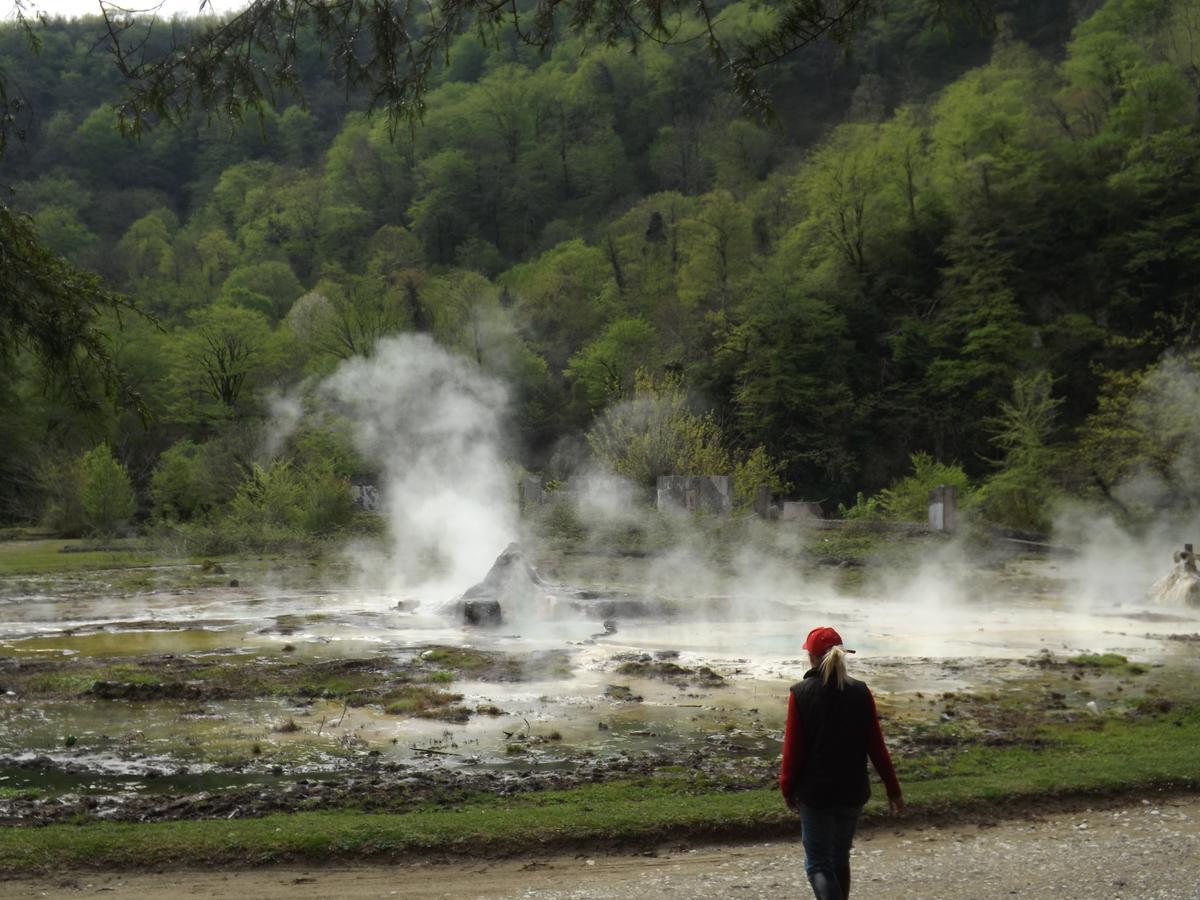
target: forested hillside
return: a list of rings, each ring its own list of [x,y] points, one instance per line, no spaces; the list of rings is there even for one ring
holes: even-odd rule
[[[261,448],[270,399],[373,349],[384,335],[421,331],[511,384],[515,451],[523,467],[563,479],[590,454],[644,482],[665,471],[738,469],[742,488],[759,483],[854,514],[905,514],[906,478],[958,482],[984,517],[1006,524],[1044,528],[1055,495],[1091,496],[1134,518],[1148,505],[1199,499],[1190,466],[1200,272],[1200,1],[1110,0],[1102,4],[1001,3],[995,33],[931,23],[916,0],[862,32],[849,48],[817,44],[769,71],[779,127],[750,122],[702,44],[595,48],[568,37],[542,57],[511,35],[492,46],[463,35],[430,92],[423,122],[394,130],[331,80],[315,38],[303,53],[306,105],[288,100],[235,128],[199,113],[183,128],[155,127],[135,143],[118,134],[112,107],[124,88],[108,57],[94,50],[96,22],[48,22],[34,56],[15,27],[0,31],[0,60],[29,101],[26,140],[8,145],[2,179],[48,246],[137,300],[156,320],[127,316],[108,325],[126,386],[144,399],[148,421],[126,402],[82,409],[50,390],[34,356],[17,352],[0,371],[0,518],[45,523],[68,533],[86,529],[97,492],[123,494],[107,448],[132,479],[139,520],[201,520],[256,503],[273,472]],[[327,531],[345,521],[343,480],[363,467],[336,428],[300,430],[280,452],[294,493],[309,505],[294,526]],[[653,421],[680,438],[650,460],[630,452],[646,403],[667,411]],[[744,1],[723,7],[720,27],[736,34],[771,8]]]

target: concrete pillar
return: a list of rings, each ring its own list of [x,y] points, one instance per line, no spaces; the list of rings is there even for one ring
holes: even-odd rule
[[[755,497],[753,504],[754,511],[757,516],[764,519],[769,518],[771,509],[771,490],[769,485],[761,485],[756,488]]]
[[[521,507],[526,509],[542,503],[544,496],[544,491],[541,478],[537,476],[526,476],[521,479],[520,486],[520,497]]]
[[[953,532],[956,524],[957,502],[957,492],[955,487],[950,485],[940,485],[929,492],[928,518],[931,529],[940,532]]]

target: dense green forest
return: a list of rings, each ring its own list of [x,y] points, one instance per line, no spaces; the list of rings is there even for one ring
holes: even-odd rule
[[[349,521],[344,480],[364,467],[337,427],[299,429],[273,463],[261,454],[271,397],[322,377],[396,332],[422,332],[511,385],[514,452],[521,467],[561,480],[591,456],[643,482],[668,471],[736,471],[743,492],[759,482],[851,515],[910,515],[927,483],[956,482],[984,519],[1020,527],[1047,527],[1056,496],[1091,497],[1127,517],[1200,500],[1193,471],[1200,265],[1200,1],[1114,0],[1098,4],[1000,2],[995,32],[931,21],[923,3],[911,0],[861,31],[848,46],[816,43],[766,73],[779,125],[752,122],[702,44],[605,48],[568,36],[541,55],[503,31],[495,44],[462,35],[430,88],[423,122],[395,129],[332,79],[315,38],[301,52],[303,96],[235,126],[199,113],[180,128],[160,126],[131,141],[117,131],[113,106],[125,89],[109,58],[95,49],[97,22],[46,22],[36,55],[16,27],[0,29],[0,61],[27,101],[24,140],[7,145],[1,180],[48,247],[135,300],[152,318],[126,314],[105,323],[123,383],[114,400],[82,405],[58,390],[34,354],[18,349],[0,364],[0,519],[77,533],[116,521],[201,522],[262,514],[272,489],[288,494],[288,527],[327,532]],[[770,4],[723,4],[719,27],[733,35],[772,15]],[[674,434],[648,451],[639,430]]]

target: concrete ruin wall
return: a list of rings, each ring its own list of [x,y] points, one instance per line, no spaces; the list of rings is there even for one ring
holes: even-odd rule
[[[808,521],[823,519],[823,512],[819,503],[807,501],[783,501],[780,512],[780,519],[784,521]]]
[[[732,509],[732,480],[730,476],[697,476],[669,475],[659,477],[657,481],[657,510],[662,511],[673,511],[702,512],[726,516]]]
[[[370,512],[379,512],[383,509],[376,477],[372,475],[351,476],[350,483],[350,489],[353,503],[359,509]]]

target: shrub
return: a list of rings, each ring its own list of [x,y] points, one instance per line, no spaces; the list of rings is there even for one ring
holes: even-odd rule
[[[745,510],[753,505],[757,488],[762,485],[768,486],[773,494],[780,494],[787,490],[788,486],[781,478],[782,465],[770,457],[764,447],[760,445],[749,452],[734,466],[732,482],[733,481],[734,506],[739,510]]]
[[[283,459],[275,459],[266,467],[253,463],[228,506],[227,516],[233,524],[268,528],[299,526],[303,514],[301,502],[304,486],[291,463]]]
[[[76,457],[47,459],[37,469],[37,479],[46,499],[42,516],[45,526],[61,536],[76,537],[85,533],[86,526],[82,500],[80,459]]]
[[[79,468],[81,502],[85,526],[93,534],[112,535],[132,517],[136,510],[136,498],[127,473],[123,466],[114,458],[108,445],[104,443],[85,454]]]
[[[267,466],[253,464],[229,505],[226,515],[231,525],[269,530],[296,530],[310,534],[326,534],[350,522],[355,512],[347,480],[336,475],[330,462],[318,462],[299,468],[286,459],[276,459]]]
[[[839,503],[838,508],[839,515],[842,519],[867,521],[885,518],[885,512],[880,494],[867,499],[863,493],[858,491],[855,503],[851,508]]]
[[[173,521],[187,521],[202,515],[222,500],[222,487],[214,476],[206,448],[189,440],[184,440],[177,443],[163,453],[152,476],[150,490],[156,514]]]
[[[970,481],[961,466],[940,463],[927,453],[917,452],[910,457],[914,472],[881,492],[877,499],[889,518],[921,522],[927,518],[929,491],[943,485],[956,487],[960,503],[966,501],[971,492]]]
[[[992,443],[1004,452],[1004,459],[996,463],[998,471],[989,478],[974,498],[974,505],[987,520],[1009,527],[1048,531],[1051,526],[1049,510],[1060,491],[1054,475],[1059,464],[1060,450],[1049,443],[1056,426],[1058,410],[1063,401],[1052,395],[1053,379],[1046,371],[1018,377],[1014,382],[1012,401],[1000,403],[1000,414],[988,422],[993,434]]]
[[[331,461],[311,463],[300,471],[301,495],[299,524],[305,531],[315,534],[327,534],[350,523],[355,511],[348,480],[338,475]]]

